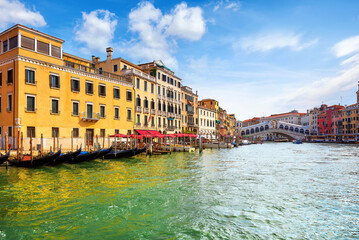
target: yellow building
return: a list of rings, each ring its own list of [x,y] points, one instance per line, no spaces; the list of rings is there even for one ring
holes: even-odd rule
[[[157,96],[156,92],[157,86],[157,82],[156,78],[144,72],[141,67],[124,59],[120,58],[112,58],[113,48],[107,48],[107,57],[106,61],[99,61],[99,58],[94,58],[95,63],[95,67],[101,71],[105,71],[110,72],[124,76],[128,79],[130,79],[134,85],[135,107],[134,130],[159,130],[157,123],[157,114],[156,110]]]
[[[185,133],[198,133],[199,127],[199,122],[198,118],[199,114],[198,103],[198,96],[197,92],[193,94],[192,88],[191,88],[187,86],[183,86],[181,89],[182,91],[181,95],[182,97],[182,101],[181,105],[182,109],[182,131]]]
[[[18,128],[24,135],[25,141],[31,135],[35,137],[34,146],[39,143],[39,138],[43,133],[45,149],[48,149],[52,142],[51,138],[58,135],[64,148],[69,146],[71,135],[73,133],[76,145],[84,144],[85,135],[89,136],[91,145],[94,141],[94,136],[104,137],[115,132],[126,134],[133,132],[134,106],[134,100],[133,85],[131,79],[115,74],[97,70],[93,67],[92,62],[63,52],[62,48],[63,40],[20,25],[16,25],[0,33],[1,48],[0,57],[0,75],[1,79],[0,92],[0,129],[2,137],[7,134],[16,138]],[[10,138],[10,143],[16,147],[16,141]]]

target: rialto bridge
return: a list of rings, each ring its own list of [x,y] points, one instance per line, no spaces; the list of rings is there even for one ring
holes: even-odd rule
[[[310,134],[309,127],[278,121],[273,120],[271,121],[265,122],[258,124],[242,128],[241,131],[241,136],[261,137],[270,140],[277,138],[280,135],[287,138],[291,140],[296,139],[301,139],[305,138],[305,136]]]

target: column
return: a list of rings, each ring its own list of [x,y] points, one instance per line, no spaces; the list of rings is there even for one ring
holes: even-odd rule
[[[21,47],[21,32],[18,32],[18,47]]]

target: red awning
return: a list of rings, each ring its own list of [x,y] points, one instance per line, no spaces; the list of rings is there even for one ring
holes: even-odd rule
[[[177,137],[173,134],[167,134],[163,136],[168,137],[174,138]]]
[[[152,130],[148,130],[149,133],[154,137],[163,138],[164,136],[164,135],[157,131]]]
[[[137,139],[141,139],[144,138],[140,135],[137,135],[133,134],[128,136],[131,138]]]
[[[157,138],[162,138],[165,136],[157,131],[149,130],[136,130],[139,134],[145,137],[150,138],[154,138],[159,137]]]

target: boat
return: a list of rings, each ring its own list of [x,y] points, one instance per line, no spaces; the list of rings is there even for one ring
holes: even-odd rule
[[[102,159],[104,156],[112,151],[113,147],[111,146],[110,148],[101,150],[98,156],[97,157],[98,159]]]
[[[293,139],[293,144],[302,144],[302,141],[298,139],[294,140]]]
[[[47,165],[52,166],[58,165],[66,162],[70,161],[76,157],[81,153],[81,146],[79,149],[73,152],[67,152],[69,153],[62,154],[57,158],[53,160],[54,161],[48,163]]]
[[[133,149],[124,150],[118,151],[112,151],[108,153],[104,156],[104,159],[115,159],[131,157],[137,154],[136,153],[137,148],[135,148]]]
[[[55,153],[51,153],[43,156],[39,156],[31,160],[29,155],[27,155],[23,156],[20,160],[8,160],[11,164],[17,167],[33,168],[42,166],[47,164],[53,161],[60,156],[61,152],[61,147],[60,150]]]
[[[135,150],[135,155],[141,154],[142,153],[146,151],[147,147],[145,145],[145,147],[138,149]]]
[[[242,140],[242,145],[249,145],[251,143],[247,140]]]
[[[86,161],[90,161],[96,159],[99,154],[100,154],[101,150],[99,148],[97,151],[89,152],[82,152],[74,158],[71,160],[66,162],[72,164],[83,162]]]
[[[0,164],[2,164],[7,161],[10,155],[10,149],[7,154],[0,156]]]

